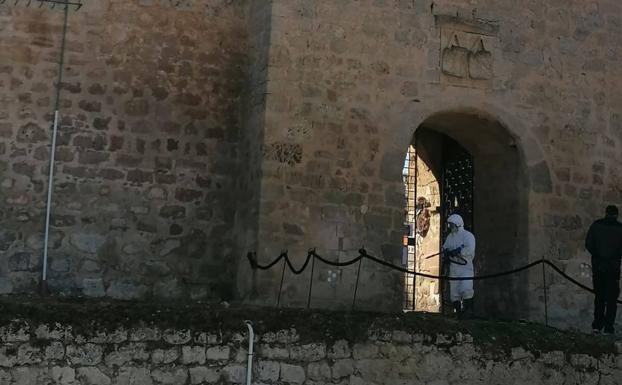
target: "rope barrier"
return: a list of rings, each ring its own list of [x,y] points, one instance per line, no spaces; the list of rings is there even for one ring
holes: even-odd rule
[[[568,275],[552,262],[543,258],[520,267],[510,270],[496,273],[467,277],[454,277],[446,275],[435,275],[423,273],[408,269],[402,266],[398,266],[368,254],[364,248],[359,249],[359,256],[347,261],[341,262],[332,261],[322,257],[316,253],[315,249],[310,249],[304,262],[300,269],[295,269],[288,255],[287,251],[283,251],[275,260],[265,265],[260,265],[257,260],[257,255],[253,252],[248,252],[247,257],[253,269],[268,270],[283,259],[293,274],[298,275],[304,272],[310,261],[315,258],[324,263],[331,266],[344,267],[355,264],[363,259],[367,259],[386,267],[404,273],[431,279],[437,279],[443,281],[458,281],[471,280],[475,281],[496,278],[514,274],[530,269],[541,264],[547,265],[564,278],[578,287],[589,292],[594,293],[594,289],[583,284]],[[622,304],[622,300],[617,300],[617,304]]]

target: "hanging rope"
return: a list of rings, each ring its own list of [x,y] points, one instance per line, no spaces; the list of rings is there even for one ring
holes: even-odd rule
[[[34,6],[38,5],[38,8],[42,8],[44,4],[50,5],[50,9],[54,9],[58,5],[63,6],[66,8],[70,7],[75,7],[74,10],[78,11],[83,5],[81,1],[57,0],[9,0],[15,7],[19,4],[23,5],[27,7]],[[7,0],[0,0],[0,5],[6,4]]]
[[[285,263],[293,274],[298,275],[304,272],[312,258],[316,258],[327,265],[339,267],[345,267],[357,263],[363,259],[367,259],[386,267],[404,273],[431,279],[437,279],[443,281],[460,281],[471,280],[476,281],[497,278],[515,274],[532,268],[541,264],[547,265],[564,278],[573,284],[582,289],[589,292],[594,293],[593,289],[579,282],[565,273],[558,266],[544,258],[514,269],[496,273],[467,277],[456,277],[445,275],[435,275],[423,273],[408,269],[402,266],[398,266],[368,254],[364,248],[359,249],[359,256],[347,261],[341,262],[335,262],[322,257],[316,253],[315,249],[310,249],[304,262],[300,269],[295,269],[288,255],[288,251],[283,251],[276,259],[265,265],[258,264],[256,253],[252,252],[247,253],[247,257],[252,268],[262,270],[268,270],[280,261],[284,259]],[[617,304],[622,304],[622,300],[617,300]]]

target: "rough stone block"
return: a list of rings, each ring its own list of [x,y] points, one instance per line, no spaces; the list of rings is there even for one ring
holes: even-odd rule
[[[164,370],[160,369],[156,369],[152,371],[151,376],[156,382],[158,384],[167,385],[171,385],[186,384],[188,377],[188,370],[185,368],[178,368],[176,369],[170,369]]]
[[[27,367],[12,368],[11,373],[14,382],[10,385],[32,385],[40,383],[45,380],[44,375],[41,368],[36,367],[32,367],[26,366]]]
[[[3,384],[10,384],[12,379],[12,377],[9,371],[4,370],[0,369],[0,383]]]
[[[102,356],[103,354],[101,346],[89,343],[81,345],[71,345],[67,346],[66,350],[66,354],[71,363],[75,365],[91,366],[99,364],[102,360]]]
[[[323,344],[314,343],[300,346],[293,346],[290,351],[290,357],[292,360],[303,361],[317,361],[322,359],[326,357],[326,346]]]
[[[332,377],[336,379],[345,378],[343,377],[348,377],[354,373],[354,361],[351,359],[339,359],[334,362],[332,369]]]
[[[53,381],[57,384],[62,385],[70,385],[74,384],[76,373],[74,368],[68,367],[53,366],[51,369],[51,377]]]
[[[193,367],[189,368],[190,383],[194,385],[206,383],[213,383],[217,382],[220,378],[221,374],[220,369],[204,367],[203,365],[199,367]]]
[[[182,330],[166,329],[163,334],[163,339],[168,343],[174,345],[182,345],[187,343],[192,339],[192,335],[190,330]]]
[[[80,251],[93,254],[97,252],[104,244],[106,242],[106,238],[102,235],[90,233],[72,233],[69,240],[70,244],[77,248]]]
[[[13,367],[17,360],[17,347],[13,346],[14,345],[4,343],[0,348],[0,366],[5,367]]]
[[[23,322],[14,322],[6,326],[0,327],[0,339],[4,342],[24,342],[29,341],[30,337],[30,326]]]
[[[285,363],[281,363],[280,377],[281,381],[288,383],[293,383],[302,384],[306,378],[304,368],[300,366],[287,364]]]
[[[228,360],[230,356],[230,348],[227,346],[215,346],[217,347],[212,347],[208,348],[206,352],[206,356],[207,360],[214,361],[221,361]]]
[[[62,342],[56,341],[52,341],[49,345],[45,347],[45,352],[44,354],[45,360],[61,360],[65,358],[65,347]]]
[[[258,350],[259,350],[260,356],[272,360],[278,360],[289,359],[289,351],[287,348],[279,347],[272,347],[268,345],[261,345]]]
[[[123,280],[118,281],[112,281],[106,292],[107,296],[117,299],[121,299],[126,300],[143,298],[149,293],[149,289],[146,285],[138,284],[129,281]]]
[[[597,360],[593,357],[586,354],[571,354],[570,359],[571,365],[577,368],[593,369],[597,367]]]
[[[105,296],[105,290],[103,280],[100,278],[85,278],[82,282],[83,292],[85,296],[90,297],[101,297]]]
[[[115,384],[122,385],[153,385],[153,381],[151,377],[151,374],[148,368],[136,367],[123,367],[119,369],[119,373]]]
[[[279,379],[280,369],[280,363],[275,361],[258,361],[256,369],[256,374],[259,380],[264,381],[275,382]]]
[[[40,347],[33,346],[28,343],[22,343],[18,349],[18,353],[17,364],[22,365],[30,365],[40,363],[42,360],[42,352]]]
[[[412,341],[412,336],[410,333],[403,331],[395,330],[397,331],[393,331],[392,340],[396,342],[403,343],[411,343]]]
[[[313,362],[308,365],[307,371],[309,379],[319,381],[325,381],[331,379],[331,369],[327,362],[323,361],[319,362]]]
[[[355,359],[376,358],[379,352],[379,346],[374,344],[364,343],[358,343],[353,346],[353,356]]]
[[[36,256],[31,253],[27,252],[19,252],[10,256],[8,262],[8,266],[10,271],[36,271],[40,270],[40,257]]]
[[[281,330],[276,333],[277,342],[284,344],[294,343],[298,341],[300,337],[297,331],[293,328],[286,330]]]
[[[162,334],[159,329],[144,327],[142,328],[136,328],[131,330],[129,336],[129,340],[137,342],[144,341],[157,341],[162,338]]]
[[[8,294],[12,293],[14,288],[12,283],[9,279],[5,277],[1,277],[0,280],[0,295],[4,294]]]
[[[159,215],[164,218],[175,219],[180,219],[185,218],[186,214],[186,210],[185,207],[181,206],[164,206],[160,211]]]
[[[157,365],[158,364],[169,364],[174,362],[180,357],[180,353],[179,348],[176,347],[168,349],[157,349],[153,351],[151,355],[152,363]]]
[[[233,383],[240,384],[245,382],[246,374],[246,367],[239,365],[228,365],[221,369],[226,381]]]
[[[213,345],[222,343],[222,337],[216,334],[213,334],[203,332],[199,334],[194,338],[194,342],[200,344],[206,344]]]
[[[199,364],[204,364],[206,361],[206,351],[205,347],[199,346],[182,346],[182,363],[187,365],[188,364],[198,363]]]
[[[105,355],[105,362],[108,367],[117,367],[125,365],[131,362],[141,362],[149,359],[149,352],[147,351],[145,343],[130,343],[130,344],[119,346],[113,351]]]

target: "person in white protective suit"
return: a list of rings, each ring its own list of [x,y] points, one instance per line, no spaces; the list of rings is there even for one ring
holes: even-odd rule
[[[475,238],[472,233],[464,229],[464,221],[460,215],[454,214],[447,219],[450,232],[443,245],[443,253],[446,263],[449,263],[449,275],[452,277],[470,277],[474,276],[473,260],[475,255]],[[472,280],[452,280],[450,283],[450,297],[454,308],[454,312],[460,317],[465,316],[470,318],[473,314],[473,302],[474,292]]]

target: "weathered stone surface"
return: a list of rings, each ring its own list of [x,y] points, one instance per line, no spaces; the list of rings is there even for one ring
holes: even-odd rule
[[[129,334],[129,341],[157,341],[161,339],[162,335],[161,330],[154,328],[142,327],[140,328],[132,329]]]
[[[21,252],[11,255],[9,258],[8,264],[10,271],[36,271],[40,270],[40,264],[41,258],[30,253],[26,252]]]
[[[325,381],[331,379],[331,369],[327,362],[323,361],[319,362],[313,362],[308,365],[307,371],[309,379],[317,381]]]
[[[92,297],[102,297],[106,294],[103,281],[101,278],[85,278],[82,282],[83,292],[85,296]]]
[[[220,378],[221,374],[219,369],[204,367],[203,365],[198,367],[193,367],[189,368],[190,382],[191,384],[196,385],[204,383],[213,383],[217,382]]]
[[[246,367],[239,365],[226,365],[222,370],[223,375],[226,381],[237,384],[245,383],[246,373]]]
[[[80,251],[88,253],[95,253],[103,246],[107,239],[103,236],[98,234],[78,233],[70,235],[69,239],[71,244]]]
[[[282,359],[289,359],[289,351],[287,348],[277,347],[272,347],[268,345],[261,345],[259,349],[259,354],[263,357],[267,359],[273,360]]]
[[[185,207],[181,206],[164,206],[160,211],[160,216],[166,218],[176,219],[180,219],[185,217],[186,213]]]
[[[0,250],[5,251],[9,248],[16,239],[16,234],[13,232],[6,229],[1,229],[0,232]]]
[[[11,375],[9,371],[7,371],[0,369],[0,382],[7,384],[10,384],[12,377],[11,379]]]
[[[168,349],[158,349],[154,350],[151,357],[154,364],[169,364],[175,362],[180,356],[180,352],[178,348],[172,348]]]
[[[257,364],[257,370],[256,368],[258,379],[264,381],[275,382],[279,379],[280,371],[280,363],[276,361],[259,361]]]
[[[107,367],[118,367],[126,365],[131,362],[140,363],[149,359],[149,354],[144,343],[130,343],[132,344],[123,345],[118,347],[113,351],[106,354],[104,360]]]
[[[174,345],[182,345],[188,343],[192,339],[192,334],[190,330],[180,330],[166,329],[163,334],[163,339],[168,343]]]
[[[378,357],[379,349],[378,345],[374,344],[359,344],[361,343],[353,345],[353,358],[357,359],[374,358]]]
[[[127,281],[112,281],[110,285],[106,291],[106,295],[113,298],[118,299],[125,299],[125,300],[142,298],[142,297],[146,296],[149,290],[147,286]]]
[[[300,366],[281,363],[280,376],[281,381],[289,383],[296,383],[300,384],[304,382],[306,378],[304,369]]]
[[[207,349],[206,354],[207,360],[216,361],[221,361],[228,360],[230,357],[230,348],[226,346],[224,347],[211,347]]]
[[[14,291],[13,290],[14,288],[12,283],[9,279],[4,277],[0,277],[0,294],[9,294]]]
[[[326,346],[323,344],[306,344],[308,345],[296,346],[291,347],[290,356],[291,360],[304,361],[317,361],[322,359],[326,357]]]
[[[117,376],[116,384],[123,385],[153,385],[154,383],[151,377],[151,374],[148,368],[136,367],[123,367],[119,369],[118,378]]]
[[[332,367],[332,377],[336,379],[345,378],[343,377],[348,377],[353,374],[354,370],[354,361],[351,359],[340,359],[335,361]]]
[[[30,340],[30,328],[28,324],[18,321],[17,321],[5,326],[0,327],[0,337],[3,342],[24,342]]]
[[[101,346],[93,344],[88,343],[81,345],[68,345],[66,349],[66,354],[71,363],[75,365],[92,366],[99,364],[101,362],[103,353]]]
[[[112,382],[108,376],[101,372],[98,368],[94,367],[83,367],[77,369],[77,377],[87,385],[110,385]]]
[[[38,384],[43,374],[41,369],[37,367],[20,367],[18,368],[14,368],[11,372],[13,379],[13,384],[18,385],[25,385]]]
[[[204,364],[206,361],[206,351],[204,347],[198,346],[182,346],[182,363],[187,365],[188,364]]]
[[[154,380],[159,384],[166,385],[170,385],[185,384],[188,378],[188,370],[184,368],[180,368],[176,369],[171,369],[163,370],[157,369],[152,371],[151,375]]]
[[[65,357],[65,348],[62,342],[54,341],[49,344],[49,346],[45,347],[45,352],[44,354],[45,360],[63,360]]]
[[[41,348],[33,346],[27,343],[23,343],[25,344],[20,345],[18,349],[18,355],[16,363],[20,365],[28,365],[40,363],[42,360],[42,353]]]
[[[55,366],[51,368],[51,376],[55,383],[65,385],[70,385],[74,383],[76,374],[75,369],[70,367],[65,367]]]

